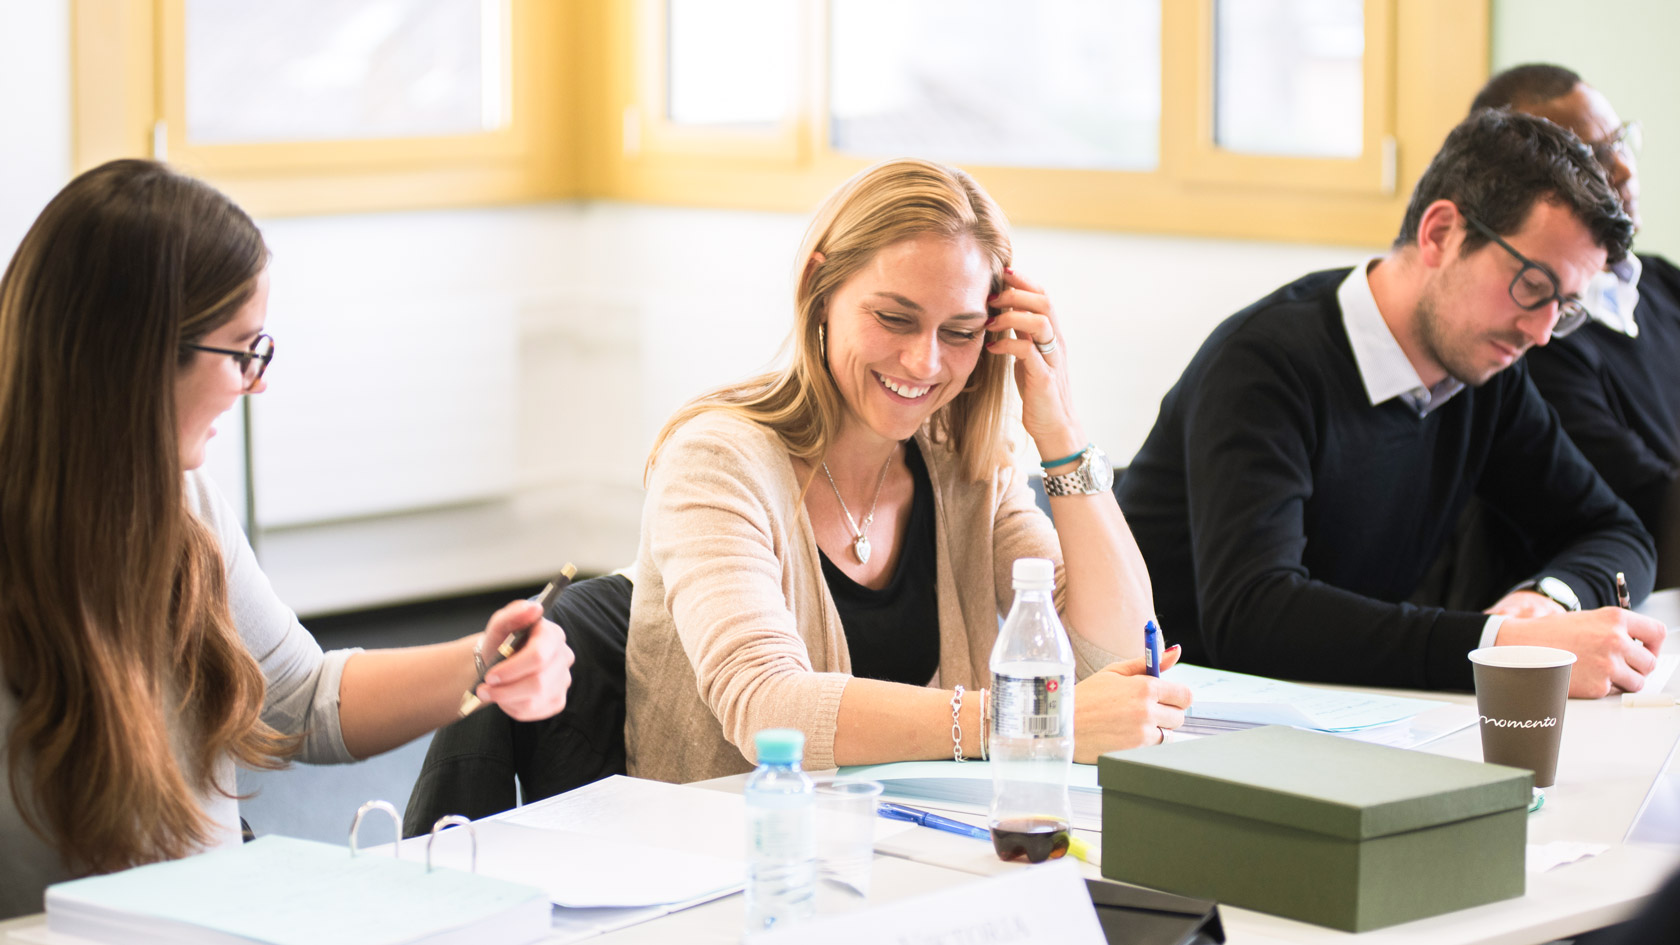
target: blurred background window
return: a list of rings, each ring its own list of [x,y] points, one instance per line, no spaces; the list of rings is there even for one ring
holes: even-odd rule
[[[1359,157],[1362,151],[1364,82],[1363,77],[1365,29],[1363,0],[1218,0],[1215,17],[1215,143],[1222,149],[1243,153],[1332,158]]]
[[[1160,0],[1043,0],[1029,5],[1009,0],[832,0],[829,38],[830,72],[829,111],[830,146],[841,152],[877,157],[911,154],[961,164],[1032,167],[1149,170],[1158,164],[1161,97]]]
[[[424,137],[478,134],[499,129],[508,122],[509,85],[508,0],[287,0],[277,3],[253,3],[248,0],[187,0],[185,7],[185,83],[187,139],[193,143],[216,144]]]
[[[785,0],[667,0],[666,27],[666,118],[673,123],[691,125],[774,126],[789,120],[794,109],[797,80],[795,60],[800,48],[799,5]]]

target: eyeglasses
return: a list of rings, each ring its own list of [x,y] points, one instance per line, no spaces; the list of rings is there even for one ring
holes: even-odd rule
[[[245,384],[245,391],[253,389],[263,376],[274,356],[275,346],[273,338],[266,333],[257,335],[248,350],[231,349],[195,344],[188,344],[184,347],[200,351],[230,356],[239,364]]]
[[[1590,316],[1581,300],[1566,298],[1561,295],[1555,277],[1550,270],[1524,256],[1487,226],[1466,212],[1463,218],[1484,236],[1501,247],[1520,263],[1521,267],[1509,286],[1508,291],[1514,302],[1524,310],[1533,311],[1541,309],[1554,301],[1558,303],[1558,317],[1550,333],[1555,337],[1563,337],[1580,328]]]
[[[1624,123],[1606,138],[1595,142],[1585,142],[1599,163],[1607,169],[1618,155],[1628,158],[1636,157],[1642,146],[1642,131],[1640,123],[1635,119]]]

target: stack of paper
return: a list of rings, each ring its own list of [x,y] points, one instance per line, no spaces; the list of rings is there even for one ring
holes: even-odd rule
[[[653,919],[741,890],[745,877],[745,808],[741,795],[615,776],[477,822],[480,873],[495,876],[516,876],[545,890],[554,905],[551,943],[574,942]],[[466,867],[471,848],[465,829],[455,828],[438,835],[434,861]],[[403,857],[425,858],[423,838],[403,842]]]
[[[993,790],[990,763],[979,761],[938,761],[934,762],[907,762],[839,768],[838,778],[845,780],[872,780],[881,782],[885,796],[907,800],[918,806],[965,813],[985,813],[989,808]],[[1095,765],[1072,764],[1069,790],[1073,827],[1092,830],[1101,830],[1101,795]]]
[[[1401,748],[1415,747],[1472,724],[1477,716],[1471,707],[1441,701],[1312,687],[1256,676],[1179,663],[1162,676],[1190,687],[1195,696],[1182,731],[1188,734],[1207,735],[1275,724],[1341,735],[1363,741]]]

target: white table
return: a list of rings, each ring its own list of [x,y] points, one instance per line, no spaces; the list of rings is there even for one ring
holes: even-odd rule
[[[1568,703],[1556,784],[1547,789],[1545,807],[1529,816],[1529,842],[1573,841],[1610,845],[1606,853],[1540,874],[1529,874],[1524,897],[1355,935],[1239,908],[1220,906],[1232,945],[1345,942],[1361,945],[1511,945],[1548,942],[1623,920],[1680,864],[1680,847],[1627,844],[1622,840],[1680,736],[1680,708],[1626,708],[1615,698]],[[910,857],[877,855],[870,902],[885,902],[973,881],[976,874],[994,874],[1025,867],[999,862],[986,844],[967,838],[920,828],[894,839],[893,848]],[[739,943],[743,917],[742,899],[737,895],[589,940],[604,945],[643,943]],[[1421,749],[1473,761],[1480,758],[1479,732],[1473,726]],[[1680,592],[1664,592],[1643,608],[1674,626],[1680,623]],[[831,912],[862,907],[863,902],[826,887],[818,899],[821,911]],[[0,945],[17,941],[7,931],[38,926],[45,920],[38,915],[0,923]],[[721,790],[739,789],[740,777],[710,784]],[[1436,694],[1437,698],[1473,704],[1468,694]],[[1680,673],[1666,687],[1680,692]],[[1097,868],[1085,865],[1087,876],[1099,877]]]

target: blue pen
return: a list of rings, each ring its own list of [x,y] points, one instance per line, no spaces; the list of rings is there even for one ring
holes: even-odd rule
[[[1152,619],[1147,621],[1144,630],[1146,670],[1149,676],[1159,677],[1161,672],[1162,650],[1160,633],[1155,621]]]
[[[992,836],[987,829],[911,807],[887,802],[880,802],[877,809],[880,816],[891,819],[911,822],[923,826],[943,831],[990,841]]]

